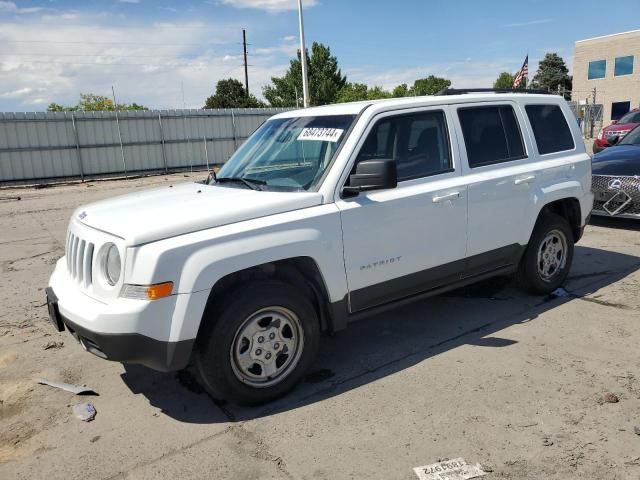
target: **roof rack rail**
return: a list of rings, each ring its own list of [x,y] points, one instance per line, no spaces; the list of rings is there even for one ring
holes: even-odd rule
[[[463,89],[447,88],[438,92],[437,95],[455,95],[471,93],[516,93],[539,94],[544,94],[551,95],[553,94],[545,90],[535,89],[520,89],[498,88],[475,88]]]

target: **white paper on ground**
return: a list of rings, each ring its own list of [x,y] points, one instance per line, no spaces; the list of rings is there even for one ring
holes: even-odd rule
[[[479,464],[469,464],[462,458],[455,459],[436,463],[429,465],[414,468],[414,471],[420,480],[467,480],[487,475],[482,469]]]
[[[344,130],[335,128],[319,128],[303,128],[297,140],[301,141],[310,140],[320,141],[337,142],[340,138]]]

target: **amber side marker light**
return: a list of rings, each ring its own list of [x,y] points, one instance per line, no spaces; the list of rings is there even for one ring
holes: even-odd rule
[[[173,282],[166,282],[152,285],[125,285],[122,296],[126,298],[145,300],[157,300],[171,295],[173,288]]]

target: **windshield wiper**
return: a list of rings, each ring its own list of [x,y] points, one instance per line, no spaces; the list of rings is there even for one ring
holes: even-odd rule
[[[237,183],[241,183],[253,190],[262,190],[259,185],[265,185],[268,183],[263,180],[250,178],[240,177],[217,177],[217,183],[233,182]]]

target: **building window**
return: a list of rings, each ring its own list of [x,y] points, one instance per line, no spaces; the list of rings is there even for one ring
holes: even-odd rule
[[[612,103],[611,112],[611,120],[620,120],[626,113],[630,111],[630,106],[631,106],[629,101],[624,101],[622,102],[616,102]]]
[[[606,70],[606,60],[598,60],[589,62],[588,75],[588,80],[605,78]]]
[[[614,77],[615,76],[629,75],[633,73],[633,69],[634,57],[632,56],[626,56],[622,57],[616,57],[615,62]]]

